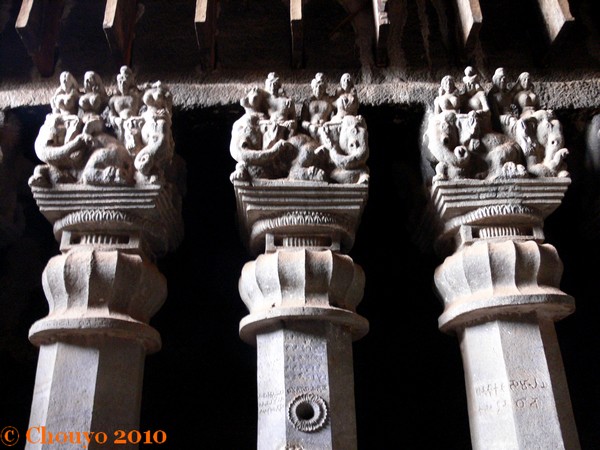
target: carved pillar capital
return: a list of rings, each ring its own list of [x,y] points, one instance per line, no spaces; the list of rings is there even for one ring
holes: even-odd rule
[[[571,181],[567,178],[534,178],[530,179],[466,180],[435,180],[431,188],[432,198],[437,217],[440,223],[437,247],[440,254],[449,254],[436,271],[434,278],[438,292],[444,303],[445,310],[439,321],[441,330],[447,331],[479,321],[536,311],[542,316],[559,320],[574,311],[574,299],[560,290],[562,264],[554,247],[544,243],[543,220],[558,207]]]

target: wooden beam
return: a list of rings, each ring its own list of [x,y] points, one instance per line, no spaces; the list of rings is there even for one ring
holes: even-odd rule
[[[373,8],[375,24],[375,61],[377,66],[384,67],[388,65],[389,61],[387,47],[390,23],[388,15],[388,0],[373,0]]]
[[[51,76],[54,72],[55,58],[55,54],[60,28],[60,21],[64,6],[64,0],[23,0],[21,6],[15,25],[15,28],[34,63],[41,75],[45,77]]]
[[[138,10],[138,4],[137,0],[107,0],[106,3],[103,27],[110,49],[115,61],[119,65],[130,65],[131,61],[131,52],[134,36],[134,29],[137,18]]]
[[[560,33],[571,23],[575,20],[570,11],[568,0],[537,0],[544,20],[549,38],[551,43],[555,42]]]
[[[215,68],[216,62],[216,44],[217,22],[217,0],[196,0],[195,19],[194,21],[198,46],[200,54],[200,63],[203,70],[211,70]]]
[[[482,22],[483,19],[479,0],[456,0],[462,35],[462,43],[465,48],[471,48],[475,43],[478,37]]]
[[[290,18],[292,51],[292,68],[299,68],[303,67],[304,63],[303,28],[303,21],[302,0],[290,0]]]

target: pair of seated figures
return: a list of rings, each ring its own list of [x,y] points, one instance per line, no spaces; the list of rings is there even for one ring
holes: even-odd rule
[[[271,72],[267,77],[264,88],[252,87],[240,102],[246,113],[234,123],[230,147],[231,154],[237,162],[236,169],[231,175],[232,181],[252,181],[258,179],[280,179],[334,183],[368,184],[369,174],[366,162],[368,155],[367,128],[364,120],[358,113],[359,106],[357,92],[350,74],[342,75],[339,86],[333,94],[328,93],[328,83],[323,73],[317,73],[311,83],[312,93],[297,112],[295,101],[287,96],[276,73]]]

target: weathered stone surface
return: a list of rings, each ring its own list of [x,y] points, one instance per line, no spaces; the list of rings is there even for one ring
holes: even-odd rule
[[[368,196],[368,186],[361,184],[344,185],[314,182],[294,182],[286,180],[256,180],[251,183],[234,181],[237,204],[238,218],[241,234],[249,249],[254,253],[275,248],[283,243],[282,237],[301,237],[319,236],[324,238],[313,247],[331,247],[349,252],[353,245],[355,236]]]
[[[493,86],[486,92],[480,83],[479,74],[470,66],[466,69],[460,89],[453,76],[447,75],[442,80],[438,95],[434,100],[433,107],[425,120],[423,142],[423,153],[426,181],[450,179],[514,179],[534,177],[568,177],[565,160],[569,152],[565,147],[562,126],[551,109],[541,109],[539,97],[535,91],[528,72],[522,72],[515,83],[509,87],[503,68],[498,68],[493,78]]]
[[[71,431],[104,432],[113,439],[115,430],[139,430],[139,418],[142,394],[144,360],[145,356],[144,349],[137,341],[108,336],[101,339],[77,340],[71,342],[67,339],[41,346],[30,420],[30,427],[35,427],[26,450],[36,450],[58,448],[70,449],[81,448],[84,444],[88,449],[103,448],[92,440],[90,445],[83,436],[80,443],[65,444],[49,443],[43,444],[37,430],[44,426],[47,433],[51,433],[55,436],[60,432]],[[138,445],[124,444],[122,448],[135,449]]]
[[[346,184],[368,184],[369,172],[366,163],[368,156],[368,136],[364,119],[358,113],[358,97],[350,74],[343,74],[339,87],[333,95],[327,92],[327,82],[323,73],[317,73],[311,84],[314,93],[303,104],[299,117],[294,100],[287,96],[276,73],[270,72],[265,83],[265,89],[253,87],[240,102],[247,112],[233,124],[230,153],[237,162],[236,170],[231,175],[231,181],[252,181],[258,179],[287,179],[293,181],[310,181]]]
[[[287,326],[257,335],[258,379],[258,449],[287,448],[320,449],[356,449],[356,421],[354,415],[354,403],[351,335],[346,329],[326,322],[296,320],[287,322]]]

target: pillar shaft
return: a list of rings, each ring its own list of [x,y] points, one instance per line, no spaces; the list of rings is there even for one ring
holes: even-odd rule
[[[356,428],[354,410],[353,373],[351,335],[339,326],[327,323],[295,322],[284,328],[257,335],[258,385],[258,405],[259,411],[257,449],[268,450],[275,444],[277,449],[288,446],[310,448],[356,449]]]
[[[141,343],[113,338],[104,338],[84,345],[62,342],[41,346],[40,351],[29,428],[45,427],[46,431],[55,435],[60,432],[79,431],[104,432],[113,440],[115,430],[139,430],[139,415],[140,411],[145,351]],[[43,444],[41,437],[34,433],[26,448],[30,450],[57,448],[55,443]],[[88,448],[92,449],[103,447],[92,441]],[[78,444],[71,447],[64,445],[60,448],[76,448],[82,446]],[[124,444],[123,448],[136,448]]]
[[[473,448],[490,449],[515,449],[532,448],[575,449],[579,447],[565,376],[553,323],[548,320],[540,320],[533,316],[526,320],[498,320],[462,328],[458,333],[463,359]]]

